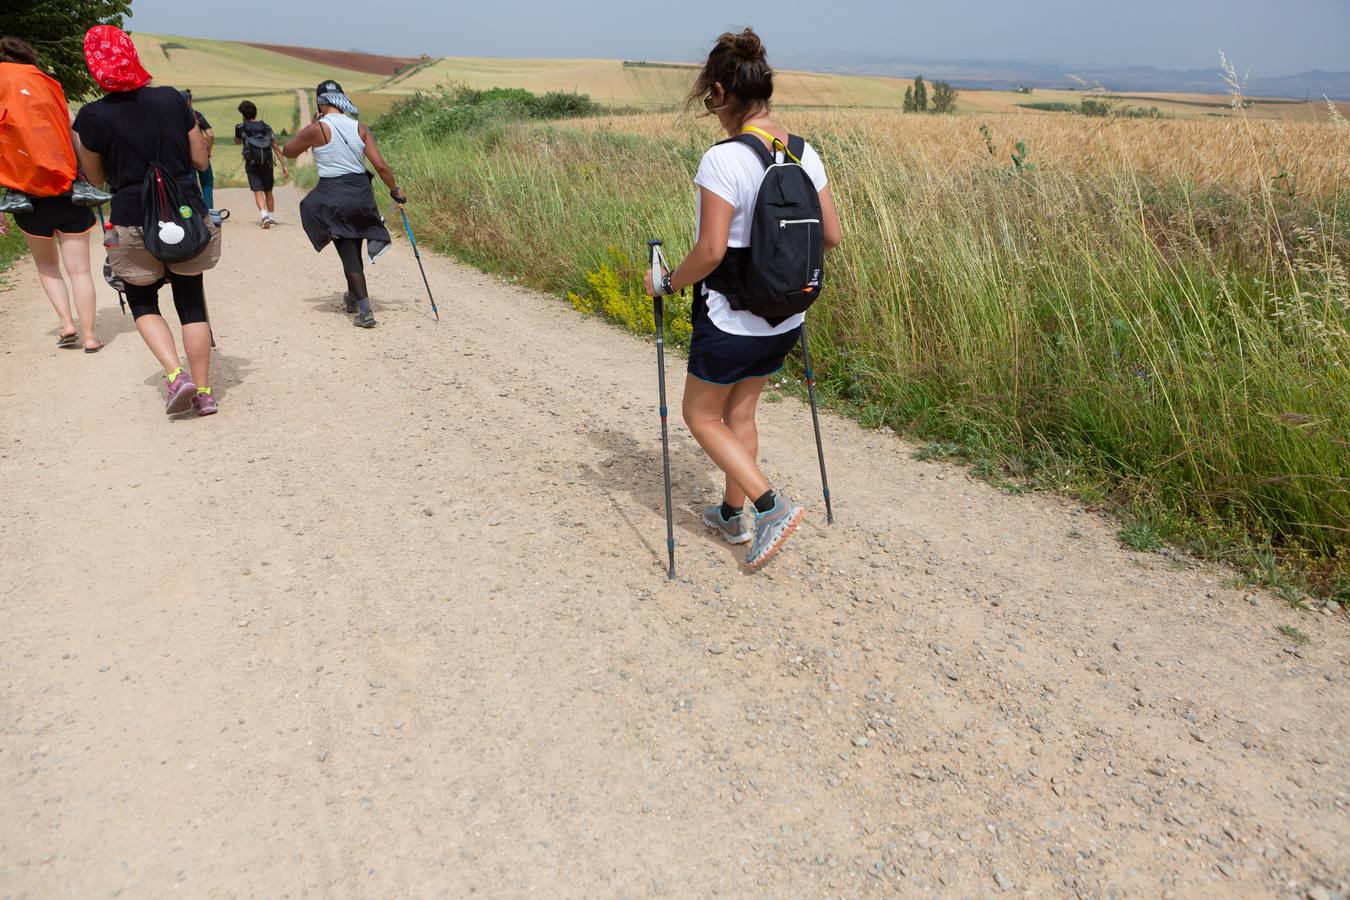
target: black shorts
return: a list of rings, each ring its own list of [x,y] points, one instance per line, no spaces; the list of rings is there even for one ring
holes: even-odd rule
[[[21,231],[30,236],[52,238],[56,233],[69,234],[84,234],[94,227],[96,219],[93,209],[73,205],[69,194],[55,197],[30,197],[34,208],[32,212],[13,214],[14,220]]]
[[[245,170],[250,190],[257,192],[272,192],[274,185],[274,170],[272,166],[262,167],[255,167],[246,165]]]
[[[792,352],[800,338],[800,326],[782,334],[769,336],[747,336],[723,332],[714,325],[704,310],[702,301],[696,299],[694,304],[693,327],[689,350],[688,373],[702,381],[722,385],[730,385],[746,379],[772,375],[782,368],[788,354]]]

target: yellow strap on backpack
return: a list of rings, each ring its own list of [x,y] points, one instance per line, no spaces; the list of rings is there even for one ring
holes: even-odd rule
[[[781,147],[786,156],[795,163],[801,166],[801,160],[791,153],[784,142],[765,130],[754,126],[744,126],[739,134],[754,134],[770,141],[771,153],[775,147]]]

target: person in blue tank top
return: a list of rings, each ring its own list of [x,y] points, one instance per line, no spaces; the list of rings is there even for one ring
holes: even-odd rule
[[[370,305],[362,259],[362,241],[372,264],[388,247],[391,240],[372,190],[373,177],[364,165],[368,159],[396,203],[406,203],[406,194],[397,186],[392,170],[380,152],[370,129],[353,118],[358,110],[336,81],[326,80],[315,89],[319,118],[302,128],[282,149],[285,156],[293,159],[307,150],[311,151],[320,177],[317,186],[300,202],[301,224],[317,252],[332,242],[341,260],[347,284],[343,305],[357,327],[372,328],[377,324]]]

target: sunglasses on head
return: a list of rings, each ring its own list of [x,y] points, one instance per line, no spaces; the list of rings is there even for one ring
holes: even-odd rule
[[[713,112],[721,105],[717,102],[715,95],[711,92],[702,100],[706,111]]]

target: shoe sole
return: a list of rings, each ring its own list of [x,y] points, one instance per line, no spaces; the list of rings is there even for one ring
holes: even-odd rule
[[[170,396],[166,403],[166,415],[173,415],[185,412],[192,407],[192,397],[196,391],[196,386],[188,381],[178,394]]]
[[[753,540],[753,535],[749,533],[744,533],[739,536],[729,536],[721,527],[710,522],[704,518],[703,523],[709,530],[716,531],[727,544],[738,545],[748,543]]]
[[[218,408],[216,409],[211,409],[208,411],[198,410],[198,417],[204,417],[214,415],[218,413]]]
[[[805,508],[801,507],[791,519],[777,539],[757,562],[751,563],[747,561],[747,565],[753,570],[757,570],[763,567],[781,548],[786,541],[795,531],[805,517]]]

